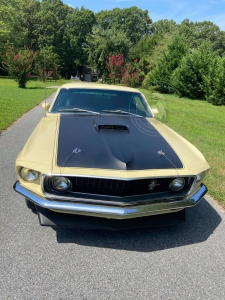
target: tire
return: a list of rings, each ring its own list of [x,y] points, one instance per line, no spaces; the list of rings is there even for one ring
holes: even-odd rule
[[[36,207],[34,203],[29,200],[30,199],[25,198],[25,202],[27,207],[33,211],[36,211]]]

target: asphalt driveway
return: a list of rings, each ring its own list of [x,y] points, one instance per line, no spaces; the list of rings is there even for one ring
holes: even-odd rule
[[[32,131],[45,112],[39,105],[21,118],[7,130],[0,135],[0,280],[0,299],[123,299],[225,299],[225,212],[213,201],[206,196],[196,207],[187,210],[187,222],[177,226],[130,230],[117,232],[73,229],[54,229],[40,226],[36,215],[26,208],[23,197],[13,191],[12,187],[16,179],[14,168],[15,159]]]

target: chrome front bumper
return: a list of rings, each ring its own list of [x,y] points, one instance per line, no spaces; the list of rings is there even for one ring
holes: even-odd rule
[[[181,210],[187,207],[190,207],[195,205],[203,198],[207,191],[206,186],[202,184],[197,192],[193,195],[188,198],[179,201],[163,202],[146,204],[129,206],[129,207],[110,206],[102,205],[97,205],[85,203],[75,203],[71,202],[50,200],[40,196],[26,189],[17,181],[13,186],[14,190],[37,205],[46,209],[61,213],[73,214],[89,216],[100,217],[111,219],[127,219],[147,216],[161,214],[170,213]]]

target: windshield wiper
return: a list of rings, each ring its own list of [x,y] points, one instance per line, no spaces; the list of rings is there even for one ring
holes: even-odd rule
[[[78,108],[72,108],[68,109],[61,109],[58,111],[63,112],[63,111],[68,112],[79,112],[77,113],[81,112],[92,113],[98,115],[100,115],[100,113],[98,112],[86,110]]]
[[[110,113],[123,114],[133,115],[134,116],[143,118],[143,116],[136,114],[131,113],[126,111],[120,110],[102,110],[102,112]]]

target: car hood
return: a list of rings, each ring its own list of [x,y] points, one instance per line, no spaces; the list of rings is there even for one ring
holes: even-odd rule
[[[95,116],[89,115],[83,116],[75,114],[51,114],[46,117],[44,117],[37,126],[24,147],[18,156],[16,165],[32,168],[43,173],[77,174],[88,176],[101,176],[132,178],[158,176],[197,174],[200,172],[209,168],[209,166],[201,153],[190,143],[168,127],[153,118],[146,119],[127,116]]]
[[[36,127],[24,146],[22,150],[18,155],[16,164],[19,165],[41,171],[45,169],[47,173],[51,171],[54,154],[55,145],[57,136],[58,128],[58,115],[52,115],[43,118]]]
[[[63,114],[60,117],[56,162],[57,166],[63,168],[68,167],[91,168],[95,168],[119,170],[134,170],[184,168],[180,159],[173,149],[158,131],[146,119],[132,116],[123,116],[119,117],[115,116],[87,116]]]

